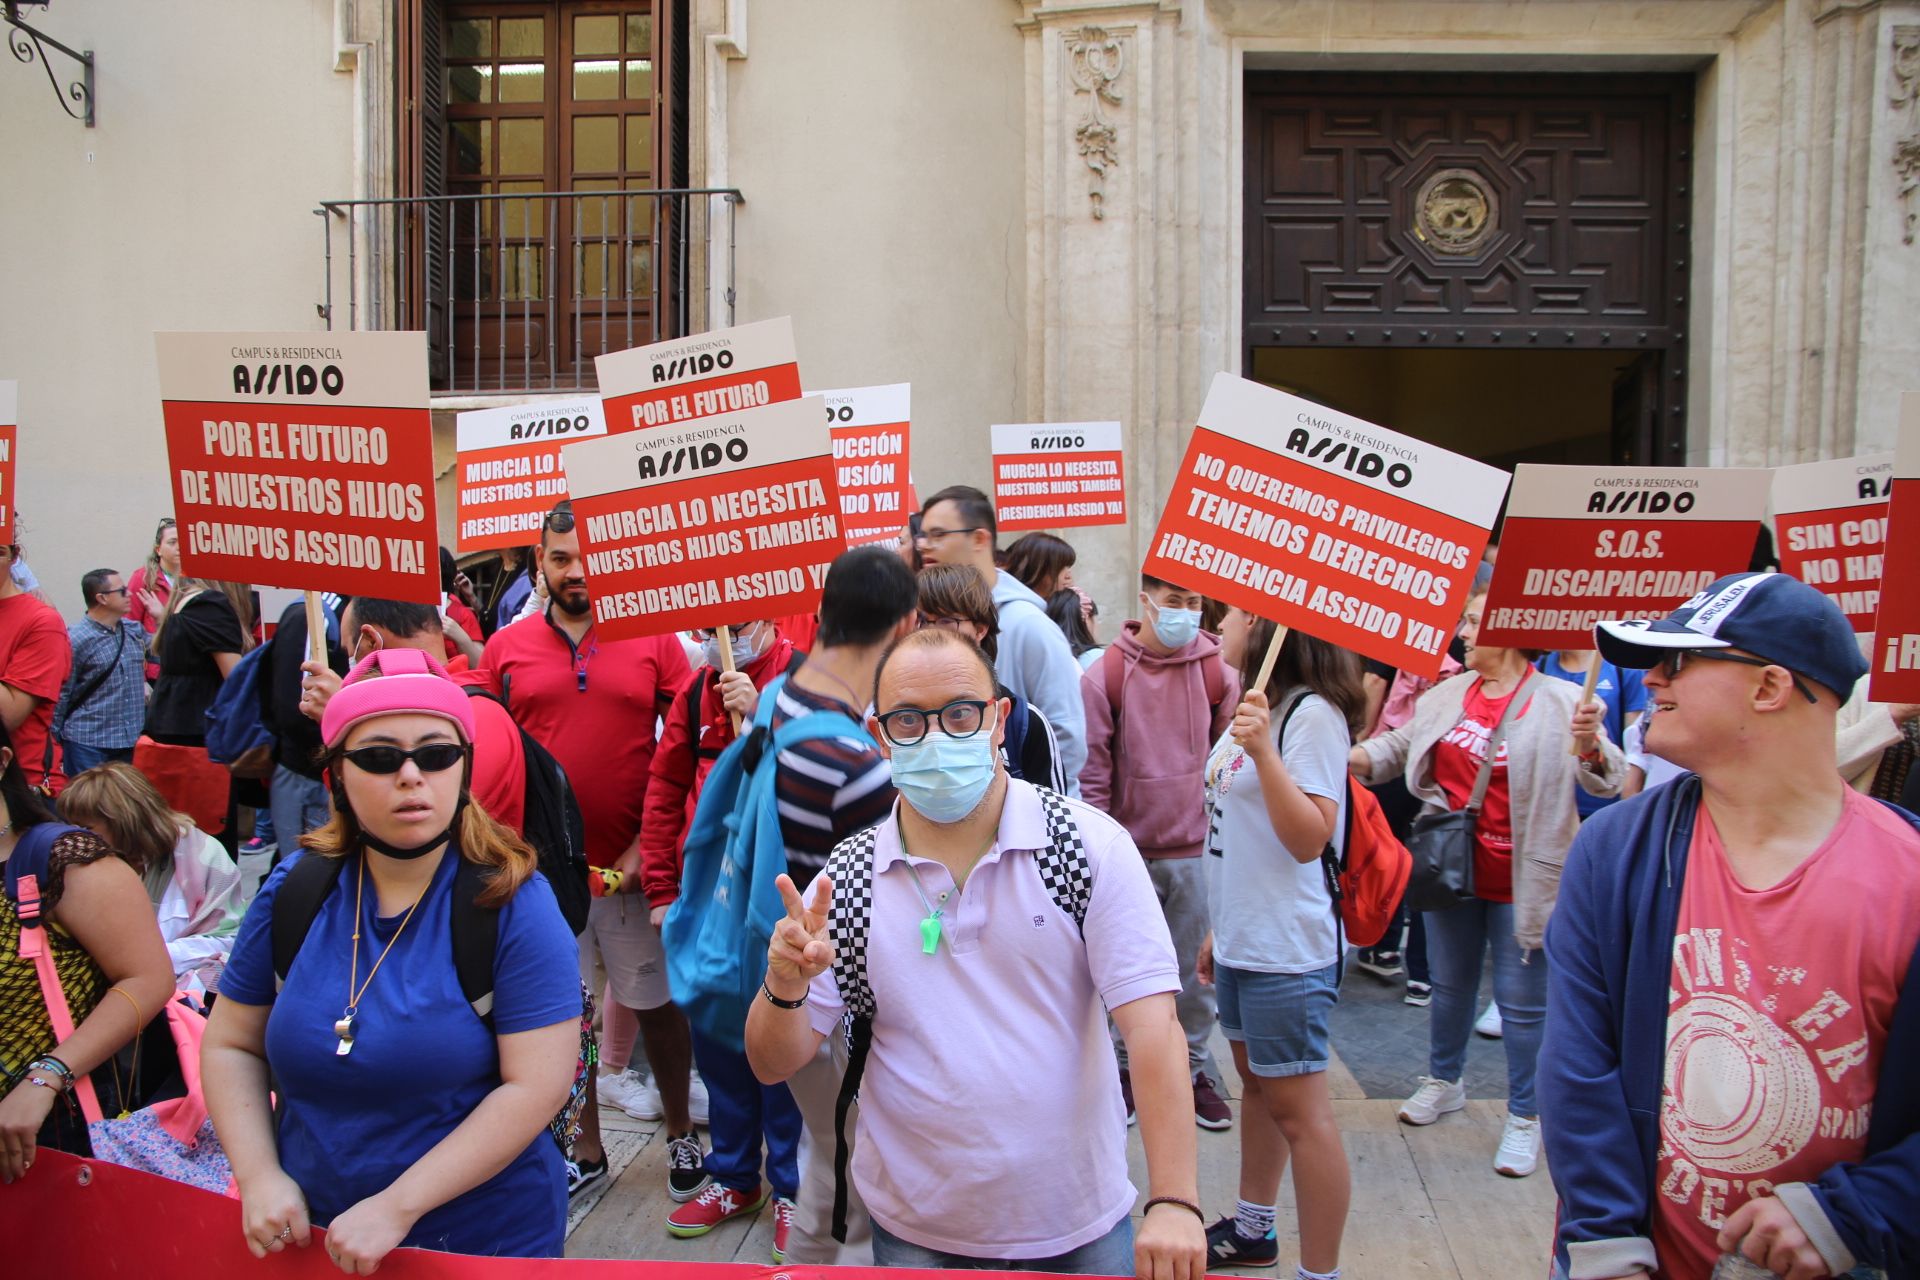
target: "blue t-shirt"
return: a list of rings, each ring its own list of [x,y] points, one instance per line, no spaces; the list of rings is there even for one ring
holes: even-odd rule
[[[1600,673],[1595,686],[1595,695],[1606,707],[1604,722],[1608,738],[1616,745],[1623,746],[1626,739],[1626,715],[1634,713],[1644,714],[1648,702],[1641,670],[1620,668],[1596,655],[1595,659],[1600,665]],[[1541,673],[1579,685],[1584,685],[1585,672],[1569,670],[1561,664],[1557,652],[1549,652],[1536,664]],[[1590,794],[1576,785],[1575,796],[1579,815],[1584,818],[1616,802],[1617,797],[1599,797]]]
[[[446,856],[414,915],[360,1001],[352,1052],[339,1057],[333,1026],[346,1007],[358,867],[351,859],[315,919],[281,991],[275,996],[270,923],[274,898],[294,857],[272,872],[247,912],[219,985],[221,998],[270,1009],[265,1050],[279,1093],[278,1139],[281,1165],[305,1193],[313,1223],[323,1226],[361,1200],[382,1191],[459,1125],[500,1082],[496,1034],[512,1034],[580,1018],[577,948],[546,880],[536,873],[500,911],[492,1031],[488,1031],[462,994],[454,967],[450,928],[451,887],[458,854]],[[566,1213],[565,1171],[557,1145],[543,1128],[509,1166],[491,1179],[421,1217],[402,1245],[462,1254],[556,1257],[562,1253]],[[402,919],[377,917],[377,896],[368,891],[363,904],[359,972],[361,982]]]

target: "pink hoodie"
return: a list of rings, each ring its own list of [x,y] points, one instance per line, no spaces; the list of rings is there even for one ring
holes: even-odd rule
[[[1139,641],[1140,621],[1129,621],[1104,655],[1083,675],[1082,690],[1089,754],[1080,778],[1082,801],[1109,813],[1127,829],[1147,858],[1188,858],[1201,854],[1207,829],[1203,768],[1214,744],[1231,723],[1241,695],[1240,677],[1220,658],[1220,638],[1205,631],[1181,650],[1165,656],[1150,651]],[[1203,663],[1219,663],[1222,674],[1220,702],[1210,709]],[[1119,694],[1122,713],[1116,718],[1108,697],[1108,664],[1124,664]]]

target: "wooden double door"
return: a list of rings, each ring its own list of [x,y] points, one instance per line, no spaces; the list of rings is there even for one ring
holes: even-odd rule
[[[1688,76],[1349,75],[1252,72],[1246,85],[1244,341],[1248,368],[1260,348],[1603,349],[1620,353],[1612,411],[1615,460],[1646,464],[1679,462],[1684,451],[1693,83]]]

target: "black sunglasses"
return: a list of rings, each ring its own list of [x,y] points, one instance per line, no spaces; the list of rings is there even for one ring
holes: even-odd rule
[[[1783,665],[1764,658],[1721,651],[1699,650],[1673,650],[1659,660],[1653,667],[1669,679],[1676,677],[1690,661],[1700,660],[1732,663],[1762,668]],[[1800,675],[1785,667],[1795,688],[1810,704],[1818,705],[1818,698],[1802,681]]]
[[[573,531],[575,527],[575,518],[572,512],[550,512],[543,520],[543,531],[565,534]]]
[[[363,772],[379,775],[394,775],[410,760],[424,773],[437,773],[451,768],[467,759],[469,749],[460,743],[426,743],[411,750],[385,745],[376,745],[345,751],[342,755]]]
[[[953,701],[936,710],[925,710],[918,708],[901,708],[876,716],[888,741],[897,746],[913,746],[924,739],[933,721],[937,720],[945,734],[952,738],[967,738],[975,735],[986,725],[985,710],[991,703],[987,700],[962,699]]]

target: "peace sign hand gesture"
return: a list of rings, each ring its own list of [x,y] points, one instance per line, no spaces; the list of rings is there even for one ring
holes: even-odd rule
[[[815,877],[811,903],[805,902],[790,876],[783,874],[775,880],[788,914],[776,927],[770,940],[767,979],[768,989],[781,999],[802,999],[811,980],[830,967],[835,955],[828,933],[828,914],[832,897],[832,883],[824,873]]]

